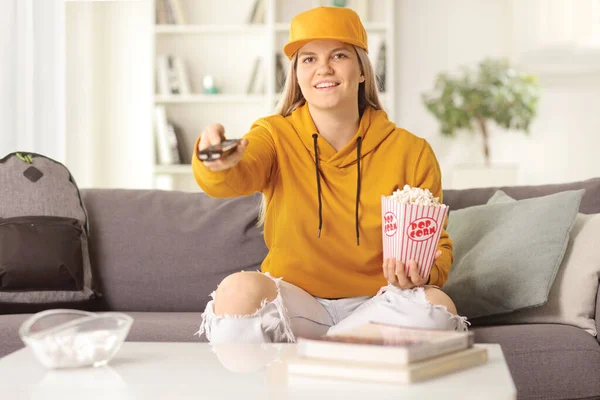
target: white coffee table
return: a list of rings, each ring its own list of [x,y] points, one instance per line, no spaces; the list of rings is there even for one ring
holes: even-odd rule
[[[0,398],[13,400],[24,399],[137,399],[294,399],[411,399],[516,399],[516,390],[499,344],[477,345],[487,347],[489,356],[488,364],[417,384],[395,385],[336,380],[292,377],[288,379],[283,361],[295,353],[295,344],[243,345],[223,345],[213,348],[207,343],[171,343],[127,342],[106,367],[48,371],[38,363],[29,349],[22,349],[0,359]]]

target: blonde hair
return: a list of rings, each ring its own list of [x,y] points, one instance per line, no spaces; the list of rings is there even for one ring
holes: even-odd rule
[[[353,47],[358,58],[360,68],[365,80],[359,84],[358,99],[359,114],[362,115],[366,107],[369,106],[377,110],[383,109],[379,99],[377,88],[376,76],[367,53],[364,49],[354,46]],[[298,51],[291,57],[289,68],[287,74],[284,88],[280,99],[276,107],[276,113],[286,117],[290,115],[294,110],[306,103],[306,100],[303,95],[299,86],[296,72],[296,68],[298,59]],[[263,193],[258,220],[258,226],[264,225],[266,214],[266,199]]]

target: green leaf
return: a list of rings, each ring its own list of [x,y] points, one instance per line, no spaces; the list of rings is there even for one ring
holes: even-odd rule
[[[540,90],[537,79],[534,75],[523,73],[514,69],[506,59],[495,59],[485,58],[474,68],[466,66],[461,66],[456,74],[441,72],[435,77],[433,89],[421,94],[422,101],[428,111],[433,114],[440,124],[440,132],[445,135],[453,135],[457,129],[470,129],[475,125],[479,130],[479,126],[475,121],[478,116],[484,120],[494,121],[497,125],[507,129],[515,129],[527,133],[533,119],[536,115],[540,94]]]

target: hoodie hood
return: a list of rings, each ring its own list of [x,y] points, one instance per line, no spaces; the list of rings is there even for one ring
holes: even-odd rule
[[[358,138],[361,137],[361,158],[370,153],[396,129],[396,125],[389,120],[386,112],[382,110],[376,110],[369,106],[366,107],[361,118],[357,132],[349,143],[337,152],[319,133],[310,114],[308,104],[304,105],[296,109],[291,115],[286,118],[291,124],[304,145],[314,158],[315,156],[313,133],[318,135],[317,141],[319,161],[340,168],[344,168],[357,163],[357,148]]]

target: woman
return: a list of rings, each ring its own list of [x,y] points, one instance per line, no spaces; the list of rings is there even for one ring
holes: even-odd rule
[[[212,342],[294,342],[296,336],[314,337],[330,332],[340,332],[370,321],[420,327],[466,330],[466,320],[457,315],[452,300],[438,288],[446,280],[452,261],[452,243],[445,230],[441,236],[435,262],[428,280],[420,276],[415,261],[409,261],[410,271],[407,275],[400,261],[382,259],[381,197],[407,185],[429,189],[435,196],[442,196],[440,168],[428,142],[390,123],[378,100],[374,74],[368,58],[366,32],[357,14],[348,8],[320,7],[299,14],[291,21],[290,40],[283,48],[291,63],[278,114],[257,120],[241,142],[236,152],[218,161],[201,162],[197,152],[226,139],[222,125],[212,125],[206,128],[196,142],[193,160],[194,176],[203,190],[212,197],[230,197],[262,192],[264,196],[262,215],[265,239],[269,252],[261,267],[262,272],[241,272],[226,277],[218,286],[206,308],[200,330]]]

